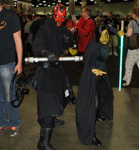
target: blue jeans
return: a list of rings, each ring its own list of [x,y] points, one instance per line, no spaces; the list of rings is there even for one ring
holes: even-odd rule
[[[18,127],[20,124],[21,123],[19,115],[18,108],[15,108],[11,105],[10,100],[10,96],[9,91],[11,82],[14,74],[15,62],[11,62],[13,63],[9,63],[4,65],[0,65],[0,127],[7,127],[9,125],[12,127]],[[13,89],[13,99],[15,99],[15,89]],[[8,119],[8,115],[9,113],[9,117]]]

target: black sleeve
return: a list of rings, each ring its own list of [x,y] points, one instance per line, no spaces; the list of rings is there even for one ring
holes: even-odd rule
[[[41,57],[41,51],[43,50],[47,50],[47,40],[48,42],[47,38],[47,34],[45,28],[45,27],[46,26],[42,25],[37,32],[32,45],[32,49],[34,56]]]
[[[19,31],[20,29],[21,31],[21,24],[19,18],[17,14],[13,12],[11,16],[11,27],[12,33],[15,33]]]
[[[38,29],[38,26],[37,21],[34,21],[30,27],[30,31],[31,33],[35,33]]]
[[[117,34],[119,30],[118,30],[110,25],[108,24],[107,26],[110,31],[111,32],[115,34]]]
[[[65,49],[69,49],[67,48],[72,47],[73,37],[70,31],[65,27],[63,27],[63,39],[64,43],[63,48]]]
[[[100,54],[100,49],[96,49],[96,50],[91,52],[90,54],[89,61],[89,67],[91,70],[94,69],[100,69],[95,67],[97,67],[97,65],[96,64],[98,58],[99,60]]]

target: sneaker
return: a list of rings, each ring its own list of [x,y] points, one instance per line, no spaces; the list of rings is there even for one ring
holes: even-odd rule
[[[124,88],[130,88],[130,84],[127,85],[127,83],[123,83],[122,86]]]
[[[109,56],[112,56],[112,52],[109,52]]]
[[[11,132],[10,136],[13,137],[17,136],[18,135],[20,131],[19,130],[20,126],[18,127],[11,127]]]
[[[115,50],[114,55],[117,56],[118,56],[118,54]]]
[[[3,128],[5,127],[0,127],[0,136],[11,126],[6,126],[8,127]]]

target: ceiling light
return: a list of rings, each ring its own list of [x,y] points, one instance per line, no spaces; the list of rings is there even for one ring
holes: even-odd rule
[[[46,1],[43,1],[43,3],[46,3]]]

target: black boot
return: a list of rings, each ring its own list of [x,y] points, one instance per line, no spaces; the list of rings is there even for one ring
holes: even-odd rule
[[[93,145],[99,146],[103,144],[95,137],[94,136],[92,144],[95,144]]]
[[[66,122],[63,120],[59,120],[55,117],[54,116],[54,121],[55,125],[62,125]]]
[[[41,128],[40,136],[40,140],[39,140],[37,148],[39,149],[37,150],[56,150],[55,147],[54,149],[50,143],[50,141],[52,134],[52,128]]]

